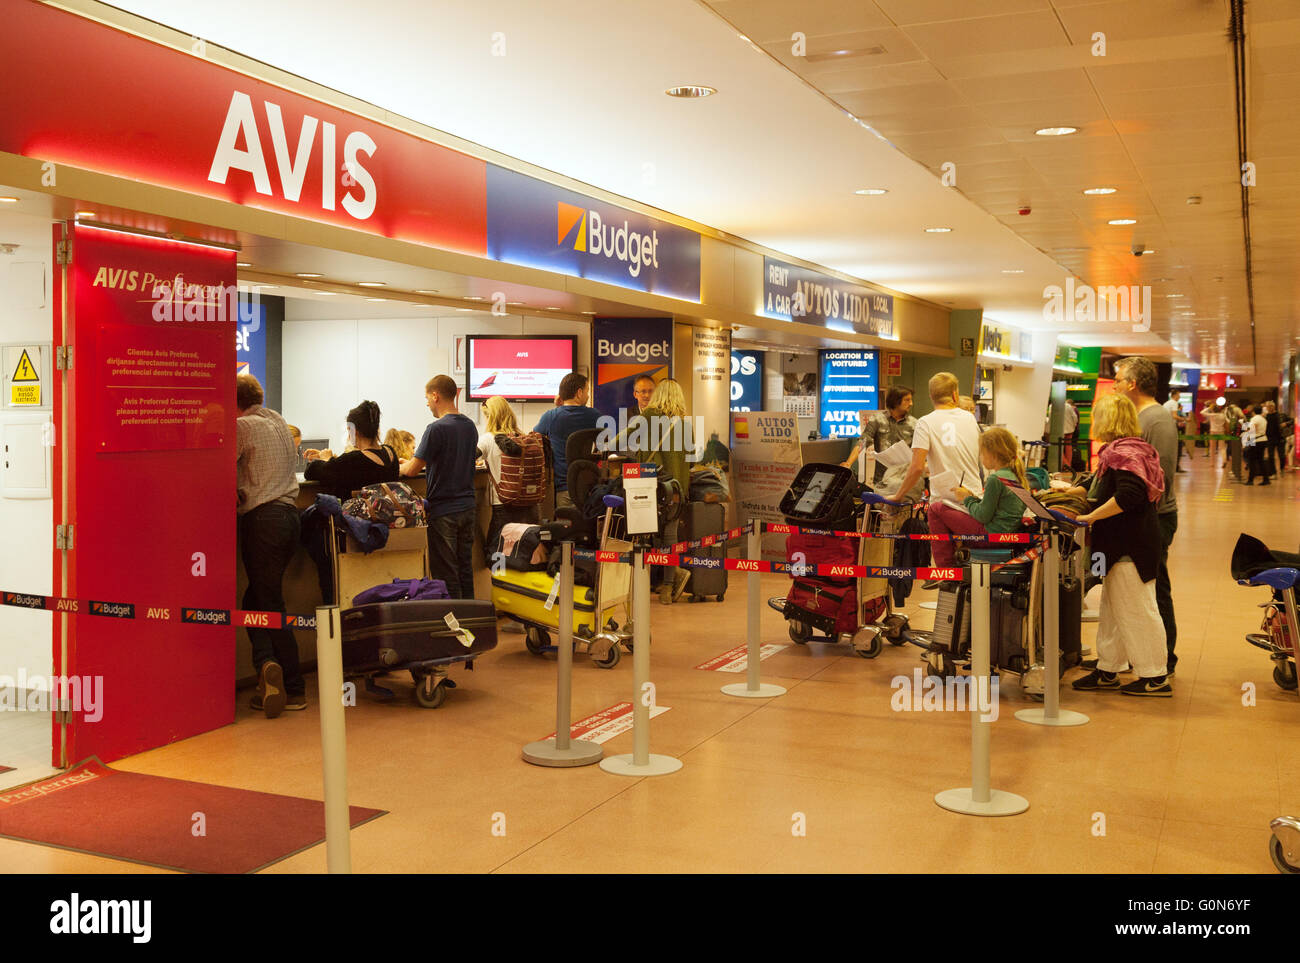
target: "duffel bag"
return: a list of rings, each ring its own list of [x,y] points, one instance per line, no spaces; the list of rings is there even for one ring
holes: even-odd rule
[[[383,583],[364,590],[353,597],[353,606],[367,604],[414,600],[432,600],[449,599],[449,595],[445,581],[437,579],[408,579],[396,578],[390,583]]]
[[[858,540],[854,538],[802,533],[794,533],[787,536],[786,545],[787,561],[793,565],[801,561],[806,566],[825,565],[857,565]]]

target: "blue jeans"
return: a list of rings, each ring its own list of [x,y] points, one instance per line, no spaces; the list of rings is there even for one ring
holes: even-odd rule
[[[300,532],[299,512],[293,505],[271,502],[254,509],[239,517],[240,550],[249,583],[241,602],[241,609],[284,613],[285,609],[282,584],[284,574],[299,542]],[[253,664],[258,673],[265,662],[276,661],[283,670],[285,689],[289,695],[305,694],[305,684],[300,667],[297,640],[290,628],[270,629],[248,627],[247,632],[251,643]]]
[[[428,561],[431,578],[444,580],[451,598],[474,599],[473,565],[472,561],[474,540],[476,536],[476,511],[472,508],[465,511],[430,518],[427,536],[429,553]]]

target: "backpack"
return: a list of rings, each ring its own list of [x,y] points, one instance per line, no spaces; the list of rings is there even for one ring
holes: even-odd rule
[[[499,479],[493,478],[489,470],[488,478],[502,504],[507,506],[528,507],[539,504],[545,498],[549,462],[548,451],[548,441],[544,435],[534,431],[527,434],[499,434],[494,437],[501,454],[501,475]]]
[[[427,527],[428,521],[424,502],[407,484],[394,482],[367,486],[356,493],[342,505],[342,513],[362,519],[386,525],[390,528]]]

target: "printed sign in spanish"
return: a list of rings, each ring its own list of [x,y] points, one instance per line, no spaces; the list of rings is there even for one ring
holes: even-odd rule
[[[779,523],[786,521],[780,510],[780,502],[803,463],[798,434],[798,416],[792,413],[778,412],[732,412],[732,476],[739,525],[744,527],[751,519]],[[764,535],[764,555],[784,558],[784,537]]]
[[[893,336],[893,297],[866,287],[765,256],[763,304],[759,313],[767,317],[796,321],[886,338]]]

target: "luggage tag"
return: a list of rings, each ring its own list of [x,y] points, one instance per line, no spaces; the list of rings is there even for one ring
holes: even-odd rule
[[[548,611],[552,610],[558,597],[560,586],[560,579],[558,574],[555,579],[551,590],[543,607]]]
[[[444,615],[444,622],[452,633],[456,634],[460,642],[467,648],[472,647],[475,637],[468,629],[462,628],[453,613],[449,612]]]

